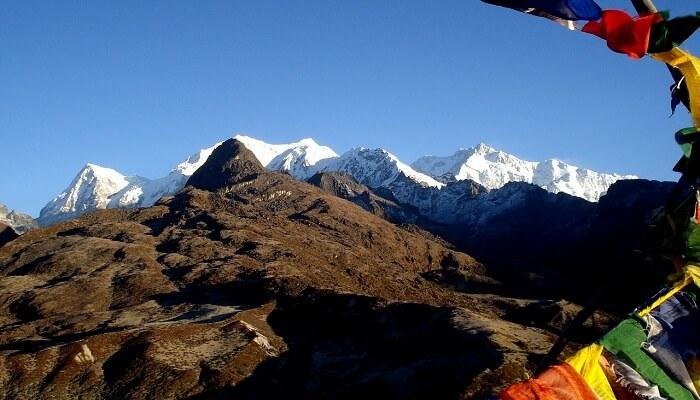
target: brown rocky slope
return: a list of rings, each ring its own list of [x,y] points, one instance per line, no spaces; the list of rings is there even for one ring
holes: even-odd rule
[[[204,166],[193,175],[184,191],[149,208],[134,210],[105,210],[47,228],[32,230],[0,248],[0,398],[17,399],[80,398],[84,399],[287,398],[347,398],[366,394],[388,398],[481,398],[492,394],[506,383],[524,376],[551,344],[556,332],[577,307],[563,302],[540,303],[494,295],[501,287],[477,261],[416,228],[400,228],[344,200],[283,174],[266,172],[251,153],[238,141],[230,140],[218,148]],[[522,316],[522,307],[534,308],[532,313]]]

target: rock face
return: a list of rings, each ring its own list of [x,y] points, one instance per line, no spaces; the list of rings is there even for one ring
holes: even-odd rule
[[[411,223],[439,236],[487,264],[491,275],[501,281],[505,292],[530,297],[550,296],[554,298],[566,297],[583,302],[589,301],[591,287],[599,287],[603,281],[612,279],[620,264],[644,273],[626,277],[625,289],[616,289],[607,302],[623,312],[654,293],[662,282],[667,270],[629,257],[642,250],[651,217],[656,209],[662,206],[674,187],[674,183],[639,180],[623,180],[612,185],[609,192],[597,204],[563,193],[554,194],[533,185],[522,182],[514,182],[484,193],[477,184],[467,180],[449,182],[440,192],[443,203],[430,197],[436,190],[432,188],[415,189],[424,204],[434,204],[426,211],[394,200],[391,191],[378,191],[357,183],[348,175],[333,173],[315,175],[309,182],[335,195],[353,202],[373,213],[397,224]],[[464,280],[456,271],[443,271],[430,277],[459,290]],[[438,221],[425,217],[423,213],[439,217]],[[454,193],[453,198],[448,201],[447,193]],[[635,293],[620,295],[629,289]]]
[[[490,259],[508,254],[510,258],[526,265],[531,260],[550,260],[557,263],[557,252],[566,254],[568,247],[572,244],[580,243],[588,231],[596,205],[574,196],[563,194],[553,194],[533,185],[520,182],[512,182],[499,189],[494,190],[467,202],[468,207],[458,214],[449,224],[454,233],[448,236],[462,247],[471,249],[483,257]]]
[[[535,319],[514,311],[524,307],[543,309],[533,301],[508,297],[482,264],[416,228],[400,228],[344,199],[283,174],[264,171],[239,141],[225,141],[192,177],[183,191],[148,208],[103,210],[45,228],[30,231],[0,248],[0,398],[121,398],[345,398],[358,396],[459,398],[484,398],[509,382],[521,378],[548,349],[559,329],[557,311]],[[337,177],[316,179],[324,189],[352,193],[362,189]],[[549,306],[545,309],[574,311],[576,306]]]
[[[205,164],[197,170],[194,173],[187,181],[187,186],[191,186],[198,189],[213,191],[224,189],[235,184],[252,180],[266,171],[252,152],[245,147],[239,140],[231,139],[226,141],[214,150]]]
[[[2,223],[0,223],[0,247],[1,247],[20,236],[15,232],[13,228],[9,226]]]
[[[427,226],[431,223],[422,217],[417,209],[409,205],[400,204],[393,196],[390,191],[375,191],[366,186],[361,184],[356,181],[348,174],[336,172],[328,173],[317,173],[308,180],[308,183],[318,187],[323,190],[338,197],[348,200],[361,207],[365,210],[390,221],[399,224],[419,224]]]
[[[37,227],[38,225],[30,215],[15,210],[11,210],[6,206],[0,203],[0,223],[9,226],[16,232],[20,234]]]

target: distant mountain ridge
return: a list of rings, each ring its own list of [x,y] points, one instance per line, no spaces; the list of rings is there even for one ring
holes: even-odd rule
[[[588,169],[576,167],[555,159],[551,159],[540,162],[526,161],[504,152],[500,151],[481,143],[475,147],[467,149],[461,149],[450,156],[423,156],[410,165],[415,169],[444,182],[451,180],[464,180],[469,179],[482,185],[489,189],[497,189],[510,182],[524,182],[533,184],[554,193],[562,192],[591,201],[597,201],[606,193],[608,188],[615,182],[622,179],[636,179],[638,176],[599,173]]]
[[[6,206],[0,203],[0,224],[6,225],[16,232],[21,234],[37,226],[37,224],[30,215],[15,210],[11,210]],[[1,227],[0,231],[2,231]]]
[[[498,189],[510,182],[524,182],[536,185],[554,193],[564,192],[590,201],[597,201],[616,180],[636,177],[601,173],[572,166],[557,160],[549,160],[540,163],[521,160],[514,156],[482,144],[470,149],[463,149],[448,157],[425,156],[410,165],[383,149],[354,148],[340,155],[329,147],[320,145],[310,138],[287,144],[270,144],[248,136],[238,135],[234,138],[243,143],[268,170],[285,172],[301,180],[306,180],[318,173],[331,172],[346,173],[359,183],[375,189],[386,189],[400,202],[417,208],[425,215],[438,221],[453,218],[456,210],[465,207],[464,202],[490,190]],[[136,176],[126,176],[112,169],[89,163],[80,171],[68,187],[43,208],[37,221],[44,226],[75,217],[96,209],[143,207],[152,205],[161,197],[171,195],[181,190],[187,180],[207,159],[220,142],[194,154],[171,170],[164,178],[152,179]]]

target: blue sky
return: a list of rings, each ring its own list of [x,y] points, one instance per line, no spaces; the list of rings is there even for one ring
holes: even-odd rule
[[[553,23],[472,0],[416,1],[412,0],[374,1],[257,0],[253,1],[175,1],[5,2],[0,10],[0,132],[4,151],[0,160],[0,203],[37,215],[41,207],[64,188],[87,161],[145,177],[160,177],[187,155],[239,132],[272,142],[287,142],[310,136],[340,152],[356,146],[386,148],[408,163],[425,154],[447,154],[482,141],[526,159],[558,158],[595,170],[634,174],[653,179],[677,179],[670,170],[680,153],[673,141],[673,132],[692,123],[684,109],[669,119],[669,75],[661,64],[647,58],[637,62],[608,50],[603,40],[578,32],[569,32]],[[674,15],[694,12],[693,1],[657,1],[658,8],[670,8]],[[627,1],[599,0],[602,7],[630,9]],[[700,39],[694,38],[684,47],[700,53]]]

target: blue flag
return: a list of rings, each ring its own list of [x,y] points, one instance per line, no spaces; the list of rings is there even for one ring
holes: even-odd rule
[[[513,9],[523,12],[552,19],[562,19],[571,21],[584,20],[597,20],[601,18],[602,9],[592,0],[482,0],[483,2]]]

